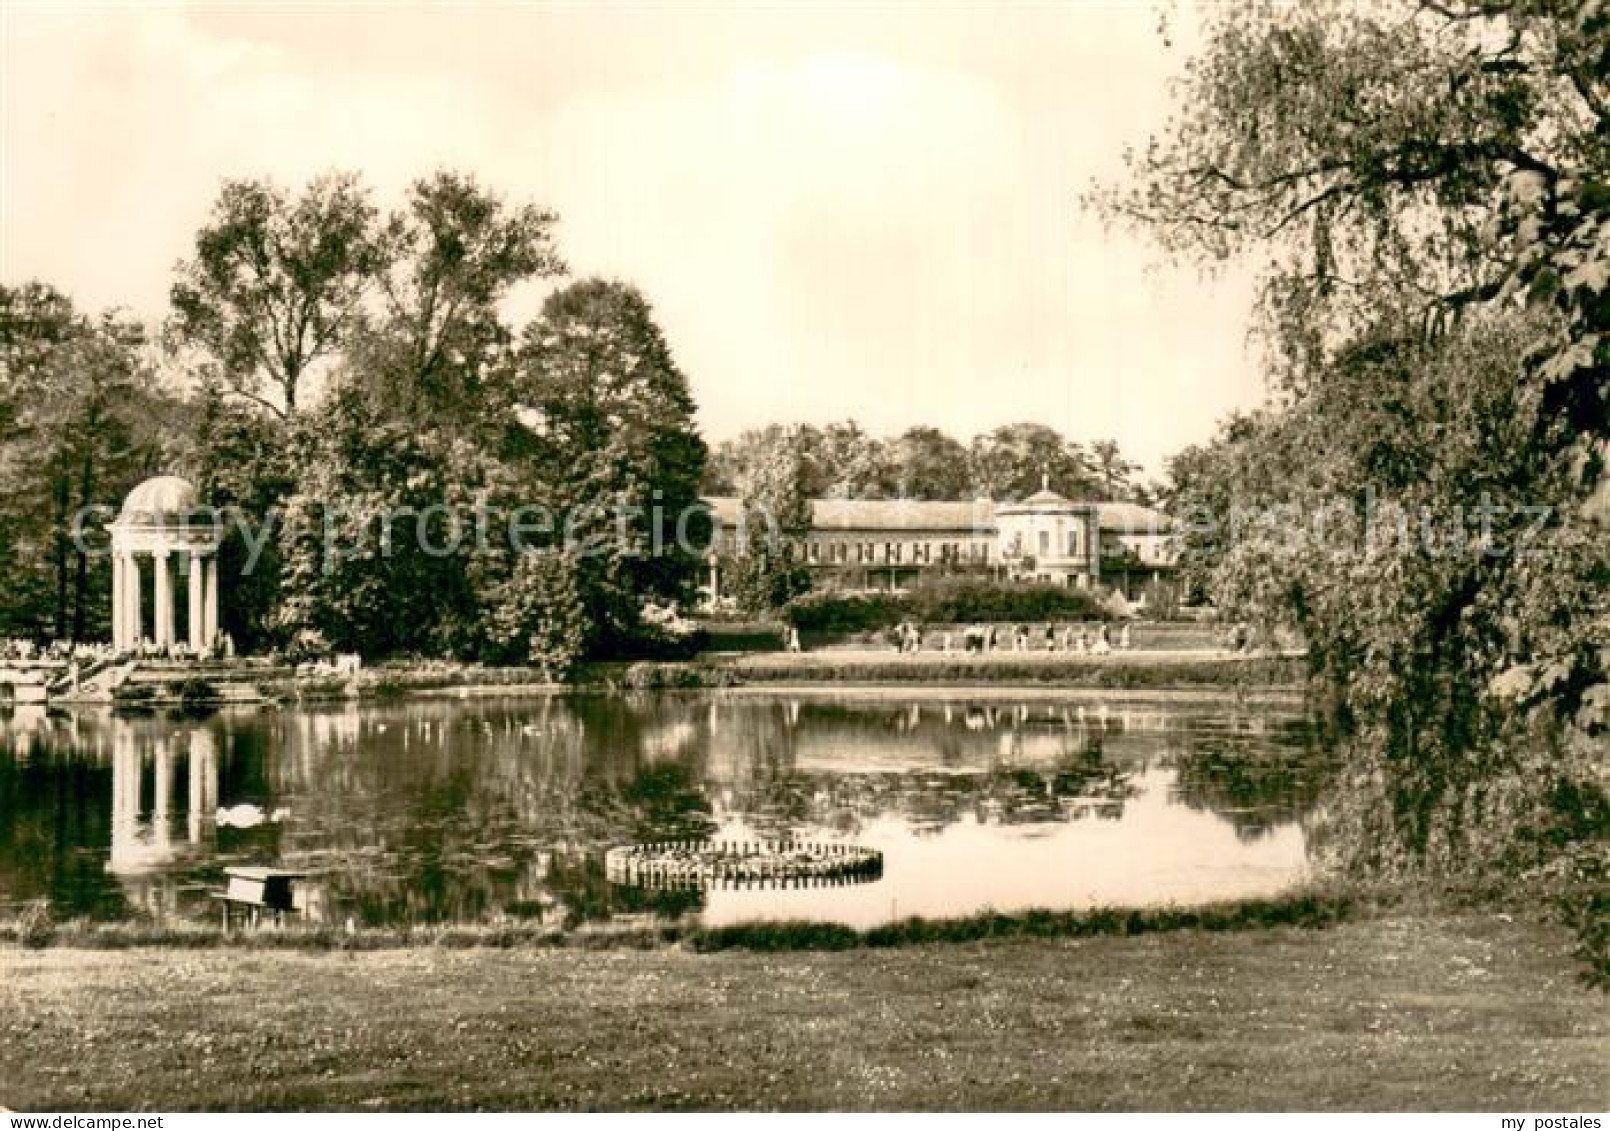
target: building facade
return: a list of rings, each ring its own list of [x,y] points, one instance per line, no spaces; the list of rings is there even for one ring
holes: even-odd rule
[[[847,588],[904,590],[934,572],[964,572],[1077,587],[1105,584],[1134,597],[1153,580],[1173,574],[1179,552],[1169,516],[1140,504],[1073,501],[1045,488],[1018,502],[813,499],[811,530],[785,542],[785,550],[818,575],[831,576]],[[708,589],[711,601],[720,601],[723,592],[719,560],[741,544],[742,507],[738,497],[708,497],[714,525]]]

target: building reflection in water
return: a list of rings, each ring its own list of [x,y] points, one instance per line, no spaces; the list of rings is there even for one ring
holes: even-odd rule
[[[210,854],[214,837],[219,781],[218,759],[213,733],[204,728],[152,733],[125,719],[111,720],[112,784],[111,844],[106,870],[117,878],[130,905],[160,917],[177,911],[177,891],[167,874],[178,863]],[[180,774],[186,782],[182,796],[176,786]],[[150,808],[144,804],[147,782],[150,786]]]
[[[884,840],[887,889],[930,876],[933,913],[962,914],[1009,897],[1061,905],[1089,897],[1083,885],[1101,859],[1114,858],[1109,898],[1185,899],[1267,889],[1302,865],[1303,835],[1297,824],[1320,784],[1287,717],[1215,703],[1195,705],[1090,697],[715,695],[549,697],[521,702],[350,704],[294,711],[224,712],[204,720],[96,715],[0,716],[0,902],[44,894],[74,914],[211,916],[226,864],[276,864],[318,875],[331,918],[388,923],[542,917],[562,908],[590,916],[620,908],[596,864],[602,847],[630,840],[691,837],[708,824],[727,835]],[[832,916],[834,905],[786,910]],[[1022,879],[1002,881],[996,864]]]

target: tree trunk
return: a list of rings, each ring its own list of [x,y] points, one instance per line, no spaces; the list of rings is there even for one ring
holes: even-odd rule
[[[51,526],[52,557],[55,574],[55,595],[53,625],[53,637],[58,640],[66,635],[69,580],[69,568],[65,527],[68,498],[68,484],[65,476],[58,476],[53,484],[53,502],[55,509]]]
[[[74,596],[71,641],[76,645],[84,639],[87,616],[86,608],[89,598],[89,558],[81,544],[74,546]],[[92,504],[95,483],[93,458],[87,453],[81,463],[78,497],[79,513]]]

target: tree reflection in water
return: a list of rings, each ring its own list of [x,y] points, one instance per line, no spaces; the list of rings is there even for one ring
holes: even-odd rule
[[[702,907],[699,893],[613,890],[603,878],[602,852],[619,842],[732,836],[819,839],[854,836],[869,827],[916,842],[959,828],[1029,832],[1090,820],[1122,823],[1135,800],[1165,772],[1169,798],[1185,810],[1216,814],[1247,842],[1289,825],[1314,801],[1323,782],[1315,756],[1287,721],[1253,712],[1126,703],[842,699],[720,693],[561,697],[223,713],[207,718],[15,715],[0,719],[0,906],[44,896],[65,916],[205,916],[226,865],[279,863],[317,875],[330,917],[379,924],[543,919],[575,922],[622,914],[680,914]],[[214,811],[248,805],[279,817],[248,828],[219,827]]]
[[[1244,733],[1231,732],[1201,736],[1175,762],[1177,776],[1173,791],[1176,798],[1190,808],[1212,813],[1230,822],[1242,840],[1253,841],[1311,812],[1335,779],[1335,764],[1310,729],[1295,721],[1286,724],[1284,742],[1247,741]]]
[[[854,773],[800,770],[772,763],[751,767],[750,788],[733,799],[749,827],[766,837],[810,839],[822,829],[853,836],[867,821],[895,814],[906,819],[918,833],[931,834],[967,818],[982,824],[1026,824],[1077,820],[1086,817],[1120,819],[1125,799],[1133,796],[1132,771],[1104,762],[1100,740],[1088,739],[1044,769],[996,765],[980,769],[879,771]]]

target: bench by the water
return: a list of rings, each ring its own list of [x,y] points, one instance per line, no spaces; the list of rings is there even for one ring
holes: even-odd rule
[[[272,915],[276,923],[285,916],[303,911],[299,897],[298,884],[308,876],[306,872],[260,866],[234,866],[224,869],[229,884],[223,892],[215,893],[215,897],[221,904],[224,929],[229,930],[238,911],[243,921],[255,926],[260,924],[265,914]]]

